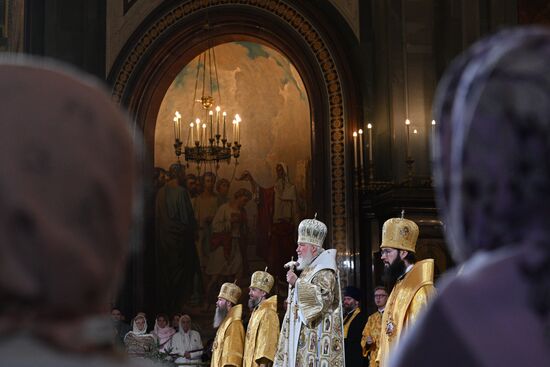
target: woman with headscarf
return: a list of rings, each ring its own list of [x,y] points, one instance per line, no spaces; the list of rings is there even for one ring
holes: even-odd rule
[[[127,352],[130,357],[148,357],[153,355],[157,350],[157,339],[154,334],[147,333],[147,322],[145,317],[138,314],[131,322],[132,330],[125,335],[124,342]]]
[[[120,283],[126,260],[132,215],[133,195],[136,190],[136,156],[126,116],[113,104],[109,95],[101,90],[101,84],[93,78],[41,60],[3,55],[0,59],[0,109],[2,113],[0,126],[0,366],[24,367],[29,366],[95,366],[110,367],[126,365],[125,360],[115,348],[113,327],[109,315],[108,306]]]
[[[439,86],[435,104],[435,113],[439,128],[435,153],[435,173],[440,211],[447,226],[446,236],[454,256],[462,265],[458,273],[442,282],[439,295],[423,318],[411,329],[391,365],[396,366],[550,366],[550,360],[550,178],[550,84],[550,30],[539,28],[520,28],[503,31],[474,45],[450,67]]]
[[[166,351],[166,347],[169,343],[173,336],[177,331],[169,325],[167,315],[163,314],[159,314],[156,319],[154,328],[152,334],[156,337],[158,344],[159,351],[164,352]]]
[[[172,355],[176,358],[175,363],[194,363],[199,362],[203,353],[203,346],[201,337],[198,331],[194,330],[191,330],[191,319],[189,315],[183,315],[179,321],[179,330],[173,337],[170,342],[168,347],[170,350]]]

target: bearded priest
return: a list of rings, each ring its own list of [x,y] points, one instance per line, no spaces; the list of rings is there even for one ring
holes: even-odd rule
[[[242,304],[237,304],[241,295],[241,288],[233,283],[224,283],[221,288],[218,297],[216,312],[214,319],[214,328],[217,328],[216,336],[213,344],[212,351],[211,367],[241,367],[243,358],[244,344],[244,329],[242,321]]]
[[[248,304],[249,308],[253,310],[247,329],[243,363],[243,367],[265,367],[272,366],[276,350],[280,327],[277,312],[277,295],[266,298],[274,284],[274,277],[268,273],[266,267],[266,271],[257,271],[252,274],[249,294],[250,298]]]
[[[289,285],[289,294],[288,307],[284,318],[274,363],[275,367],[315,366],[324,367],[345,367],[344,359],[342,309],[340,282],[336,262],[336,249],[324,250],[323,243],[327,233],[327,228],[325,224],[315,219],[305,219],[300,224],[298,230],[297,262],[291,262],[286,265],[291,269],[287,272],[286,278]],[[294,271],[294,266],[301,272],[299,278]]]
[[[386,277],[390,283],[395,284],[387,301],[382,318],[382,328],[380,336],[380,347],[377,360],[380,367],[388,366],[388,361],[399,342],[404,330],[410,327],[417,319],[435,293],[433,282],[434,270],[434,259],[427,259],[416,262],[415,254],[416,244],[419,233],[419,229],[416,223],[403,217],[403,211],[401,218],[391,218],[384,223],[382,231],[381,258],[384,263]]]

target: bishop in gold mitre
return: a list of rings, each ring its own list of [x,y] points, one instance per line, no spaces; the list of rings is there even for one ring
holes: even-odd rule
[[[217,328],[216,336],[213,344],[212,351],[211,367],[227,367],[231,366],[238,367],[242,367],[244,344],[244,329],[242,321],[242,304],[237,304],[241,295],[241,289],[236,284],[230,283],[224,283],[221,288],[218,297],[216,312],[214,319],[214,328]]]
[[[415,255],[416,242],[419,234],[419,229],[415,222],[402,218],[391,218],[384,223],[382,233],[381,258],[384,263],[386,276],[395,283],[386,304],[382,319],[382,327],[380,335],[380,347],[377,359],[380,367],[388,366],[388,359],[398,344],[404,330],[408,328],[417,318],[435,292],[433,284],[434,266],[433,258],[416,262]]]
[[[272,288],[274,283],[274,277],[268,273],[266,267],[266,271],[257,271],[252,274],[249,294],[250,298],[248,304],[253,311],[247,329],[243,363],[243,367],[264,367],[271,366],[273,363],[277,347],[279,332],[279,319],[277,313],[277,296],[275,295],[266,299]]]

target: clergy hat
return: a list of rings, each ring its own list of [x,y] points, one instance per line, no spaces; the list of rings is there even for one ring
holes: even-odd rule
[[[252,274],[250,288],[257,288],[269,294],[274,283],[274,277],[266,271],[257,271]]]
[[[298,229],[298,243],[305,243],[320,247],[323,247],[323,243],[327,233],[327,226],[322,222],[316,219],[316,213],[315,218],[311,219],[305,219],[300,222]]]
[[[236,285],[237,284],[231,283],[226,283],[222,284],[218,298],[222,298],[234,304],[237,304],[240,298],[241,294],[241,288]]]
[[[344,288],[344,297],[350,297],[356,300],[356,301],[361,302],[362,298],[362,293],[360,289],[356,287],[352,286],[348,286]]]
[[[382,231],[382,243],[380,248],[391,248],[408,251],[414,253],[417,239],[419,234],[419,229],[416,223],[410,220],[403,218],[390,218],[384,223]]]

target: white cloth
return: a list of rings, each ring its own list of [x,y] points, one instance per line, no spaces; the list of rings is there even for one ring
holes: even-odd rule
[[[212,223],[212,233],[231,233],[232,239],[232,244],[231,253],[228,260],[225,257],[223,247],[218,247],[210,253],[207,266],[205,272],[209,275],[235,275],[242,269],[242,257],[240,249],[241,233],[242,222],[237,225],[231,223],[232,216],[241,216],[241,212],[232,208],[228,203],[221,205],[218,209]]]
[[[180,363],[188,362],[199,359],[202,355],[204,351],[199,351],[191,353],[191,358],[189,359],[182,357],[186,352],[203,348],[203,346],[200,334],[194,330],[190,330],[186,333],[181,329],[173,336],[166,349],[171,349],[171,354],[176,354],[180,356],[175,362]]]

